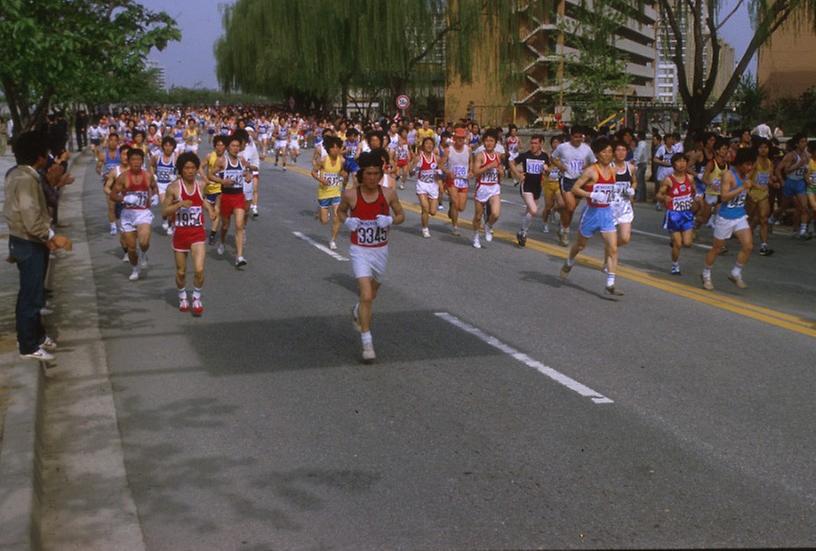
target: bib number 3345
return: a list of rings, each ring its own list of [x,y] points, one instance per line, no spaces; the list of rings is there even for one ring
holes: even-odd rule
[[[358,245],[368,246],[386,244],[388,237],[388,228],[379,228],[374,221],[367,221],[357,229],[357,239]]]

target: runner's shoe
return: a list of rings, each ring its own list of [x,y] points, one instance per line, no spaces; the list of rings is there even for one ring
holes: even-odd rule
[[[430,232],[428,228],[422,228],[421,232],[423,238],[429,238],[431,237]]]
[[[190,308],[190,304],[187,299],[186,296],[185,298],[181,298],[179,301],[179,311],[183,313],[184,313],[188,312]]]
[[[474,248],[479,249],[483,248],[482,247],[480,239],[480,237],[478,234],[474,236],[472,244]]]
[[[488,243],[492,242],[493,238],[493,228],[486,224],[485,227],[485,239]]]
[[[710,277],[706,277],[703,275],[701,275],[702,285],[704,289],[709,290],[713,290],[714,288],[712,281]]]
[[[517,240],[518,244],[522,248],[526,246],[526,243],[527,239],[526,235],[523,231],[519,231],[516,235]]]
[[[132,271],[128,279],[131,281],[136,281],[139,279],[140,275],[140,269],[138,265],[133,267]]]
[[[148,267],[148,258],[146,253],[142,253],[141,257],[139,261],[139,266],[142,270]]]
[[[166,220],[165,219],[162,223],[162,230],[166,232],[169,230],[170,226],[168,221]]]
[[[111,223],[110,226],[110,235],[113,236],[114,236],[118,234],[118,230],[116,225],[115,223]]]
[[[681,275],[680,265],[673,265],[671,268],[671,275],[675,275],[677,276]]]
[[[236,260],[235,262],[235,266],[236,268],[240,268],[247,265],[247,261],[246,260],[243,256],[239,256]]]
[[[121,262],[129,262],[129,256],[127,252],[125,252],[121,260],[123,261]]]
[[[566,280],[573,266],[569,266],[566,262],[562,265],[560,272],[560,276],[561,280]]]
[[[217,254],[221,257],[224,253],[224,245],[223,243],[219,243],[216,249]]]
[[[199,299],[194,299],[192,303],[192,315],[195,317],[200,317],[203,313],[204,309],[202,303]]]
[[[614,285],[610,285],[612,286],[606,286],[605,289],[606,294],[613,296],[622,296],[625,294],[621,291],[616,289]]]
[[[208,245],[212,246],[215,244],[215,240],[216,236],[215,232],[211,232],[208,237]]]
[[[769,256],[773,254],[774,250],[765,245],[760,247],[759,254],[761,256]]]
[[[337,245],[335,241],[333,240],[329,242],[329,247],[331,251],[337,250]]]
[[[258,206],[253,204],[253,205],[250,206],[251,213],[253,218],[257,218],[259,216],[258,207]]]
[[[166,232],[167,236],[173,236],[174,232],[174,226],[170,225],[167,229]]]
[[[375,352],[372,344],[365,344],[362,348],[362,359],[363,363],[369,364],[373,362],[376,358]]]
[[[452,226],[451,235],[459,237],[461,234],[457,226]]]
[[[746,283],[744,281],[741,276],[734,276],[733,274],[729,274],[728,277],[729,281],[730,281],[735,284],[735,286],[741,289],[744,289],[748,287]]]
[[[549,233],[550,231],[549,225],[548,223],[544,223],[543,226],[543,233]]]

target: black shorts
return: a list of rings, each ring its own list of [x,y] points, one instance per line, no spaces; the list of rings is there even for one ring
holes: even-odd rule
[[[91,140],[90,138],[90,143],[97,146],[100,145],[101,141],[99,138],[92,138]]]
[[[562,192],[571,192],[574,186],[578,179],[573,179],[565,177],[562,177],[560,183]]]
[[[520,186],[520,193],[532,193],[535,200],[537,200],[541,197],[542,191],[542,186],[540,180],[537,184],[535,183],[529,183],[523,180]]]

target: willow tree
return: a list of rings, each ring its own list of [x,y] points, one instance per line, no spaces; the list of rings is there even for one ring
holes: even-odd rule
[[[459,0],[470,7],[451,18],[447,0],[239,0],[233,5],[225,8],[223,16],[224,35],[215,44],[218,82],[226,90],[237,89],[279,98],[294,97],[299,104],[326,104],[339,95],[346,101],[350,90],[361,90],[374,95],[380,91],[392,97],[418,86],[444,80],[444,58],[437,55],[454,31],[460,43],[476,40],[481,10],[501,5],[501,0]]]
[[[730,9],[724,10],[725,0],[659,0],[665,29],[673,49],[669,52],[677,69],[679,93],[688,113],[690,130],[702,130],[724,109],[735,93],[750,62],[760,47],[771,39],[775,31],[784,23],[788,21],[796,25],[806,25],[816,30],[816,0],[732,0]],[[721,31],[726,22],[739,10],[748,7],[753,27],[745,30],[752,36],[748,46],[732,73],[720,96],[714,97],[715,86],[720,65]],[[691,55],[691,75],[688,74],[685,55]]]

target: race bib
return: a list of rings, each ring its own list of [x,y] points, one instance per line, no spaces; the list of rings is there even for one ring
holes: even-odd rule
[[[606,197],[603,202],[593,202],[594,204],[603,205],[608,205],[613,201],[615,193],[615,184],[594,184],[591,192],[599,192],[604,193]]]
[[[568,165],[571,173],[576,175],[580,174],[583,170],[585,164],[583,160],[577,159],[579,160],[573,159],[574,160],[569,160]]]
[[[542,174],[544,165],[544,161],[532,159],[527,159],[525,165],[525,172],[528,174],[538,175]]]
[[[388,240],[388,228],[381,228],[376,225],[376,221],[372,220],[362,220],[356,232],[357,238],[357,244],[363,246],[372,246],[385,244]]]
[[[672,210],[677,211],[688,211],[692,210],[693,204],[693,198],[691,194],[687,195],[679,196],[673,198],[672,203]]]
[[[192,206],[188,207],[183,207],[178,210],[176,214],[176,226],[181,227],[195,227],[202,226],[202,207],[198,206]]]
[[[766,187],[768,186],[770,177],[769,173],[765,172],[758,172],[757,174],[757,178],[756,183],[761,186]]]
[[[718,193],[720,192],[721,184],[721,179],[718,178],[713,180],[711,186],[711,191]]]
[[[420,170],[418,180],[424,183],[434,183],[434,180],[436,172],[435,170]]]
[[[148,200],[148,192],[144,191],[132,191],[125,194],[123,201],[125,208],[138,209],[142,209],[147,208]]]
[[[558,181],[560,178],[560,173],[558,169],[551,169],[549,173],[549,179],[552,181]]]
[[[489,169],[481,175],[480,180],[481,183],[490,185],[498,183],[498,173],[497,169]]]
[[[726,204],[727,208],[739,208],[744,207],[746,198],[746,194],[747,193],[743,192],[738,195],[729,201],[727,205]]]
[[[343,178],[339,174],[333,173],[327,173],[323,175],[326,182],[326,187],[338,187],[342,184]]]

